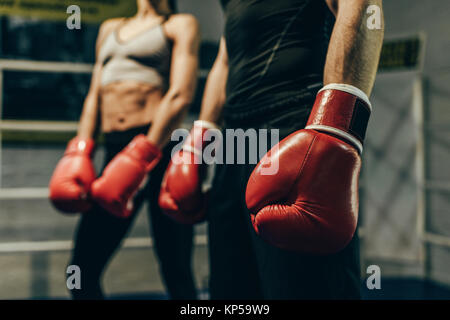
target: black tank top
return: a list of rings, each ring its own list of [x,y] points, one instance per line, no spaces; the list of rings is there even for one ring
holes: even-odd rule
[[[290,108],[306,108],[313,100],[323,81],[323,71],[328,44],[334,22],[334,17],[323,0],[222,0],[226,18],[225,33],[229,62],[229,72],[227,86],[227,99],[224,111],[226,120],[240,120],[258,117],[269,118],[278,113],[286,112]]]

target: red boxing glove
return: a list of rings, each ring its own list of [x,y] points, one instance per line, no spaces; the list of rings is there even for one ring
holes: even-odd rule
[[[372,107],[365,93],[353,86],[341,84],[331,84],[324,87],[318,94],[307,124],[306,128],[293,133],[279,143],[277,148],[272,148],[263,158],[254,170],[248,182],[246,193],[246,202],[250,211],[254,228],[261,237],[274,246],[288,250],[316,254],[333,254],[346,247],[352,238],[356,229],[358,212],[358,181],[361,164],[360,154]],[[264,164],[278,160],[278,172],[273,175],[262,175]]]
[[[74,213],[88,211],[91,207],[91,203],[88,198],[88,193],[92,184],[96,177],[95,170],[91,158],[94,148],[94,141],[91,139],[83,139],[76,137],[69,142],[63,157],[58,163],[51,178],[49,185],[49,197],[55,208],[65,213]]]
[[[162,184],[159,199],[159,205],[166,214],[177,222],[185,224],[193,224],[204,220],[206,208],[206,196],[202,189],[202,184],[206,175],[206,164],[202,164],[202,154],[204,149],[211,141],[205,141],[204,133],[210,129],[218,129],[214,124],[206,121],[195,121],[190,134],[183,146],[182,150],[175,154],[166,171]]]
[[[161,157],[161,150],[148,141],[145,135],[141,134],[133,139],[127,147],[126,147],[118,154],[114,158],[105,168],[102,175],[92,184],[91,195],[94,200],[105,209],[116,216],[125,218],[130,216],[133,209],[133,198],[140,188],[145,182],[147,175],[157,164]]]

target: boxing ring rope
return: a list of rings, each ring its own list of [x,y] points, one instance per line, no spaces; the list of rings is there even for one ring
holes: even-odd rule
[[[1,72],[6,71],[16,71],[39,72],[46,72],[69,73],[91,73],[93,68],[93,64],[66,62],[36,61],[28,60],[0,59],[0,68]],[[208,69],[200,69],[198,73],[200,78],[204,78],[208,75],[209,71]]]
[[[41,131],[50,132],[62,132],[75,133],[79,124],[76,122],[39,121],[26,121],[8,120],[0,121],[0,130],[6,130],[18,132],[24,131],[29,132],[43,132]]]
[[[71,121],[32,121],[10,120],[2,120],[3,116],[3,84],[5,71],[28,72],[69,73],[83,73],[88,74],[92,72],[93,68],[92,64],[64,62],[39,61],[4,59],[0,59],[0,200],[39,199],[48,199],[48,188],[44,187],[22,188],[2,188],[2,160],[3,138],[3,131],[18,132],[42,132],[65,133],[75,133],[77,129],[78,123]],[[40,252],[59,251],[67,251],[72,249],[72,241],[29,241],[27,242],[12,242],[0,243],[0,253]],[[129,238],[125,240],[123,248],[144,248],[153,247],[152,238],[146,237],[144,238]],[[195,245],[202,246],[206,245],[207,241],[206,236],[202,235],[196,235],[194,239]],[[198,73],[199,78],[206,78],[210,69],[200,69]]]
[[[73,246],[73,242],[68,240],[66,241],[38,241],[16,242],[8,242],[0,243],[0,253],[18,253],[41,252],[48,252],[67,251],[72,250]],[[134,237],[125,239],[122,245],[122,248],[134,249],[143,248],[152,248],[154,244],[152,238],[148,237]],[[207,235],[195,235],[195,245],[199,246],[203,246],[207,245]]]

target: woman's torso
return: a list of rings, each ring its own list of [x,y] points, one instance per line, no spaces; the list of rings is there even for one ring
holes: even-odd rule
[[[151,123],[158,106],[168,88],[171,56],[171,43],[164,31],[164,21],[160,23],[150,22],[148,26],[140,23],[137,27],[131,22],[124,21],[106,37],[101,46],[98,58],[102,65],[101,84],[99,99],[101,114],[102,132],[121,131]]]

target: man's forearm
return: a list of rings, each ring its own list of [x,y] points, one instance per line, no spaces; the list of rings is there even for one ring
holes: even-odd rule
[[[381,10],[382,4],[382,0],[358,1],[341,0],[338,5],[336,22],[330,42],[324,72],[324,84],[335,83],[342,83],[352,85],[362,90],[368,95],[371,93],[377,70],[384,34],[384,23],[381,11],[381,29],[369,29],[367,24],[370,14],[367,13],[367,8],[371,5],[377,5]]]
[[[226,98],[226,86],[228,78],[228,57],[225,39],[222,37],[220,42],[219,51],[213,66],[208,76],[204,91],[201,110],[199,119],[219,124],[221,120],[222,112]]]
[[[200,114],[199,119],[211,122],[218,124],[221,119],[222,112],[226,97],[225,91],[228,74],[228,69],[225,65],[220,65],[220,62],[214,66],[209,74],[205,87],[202,101],[202,105]]]

